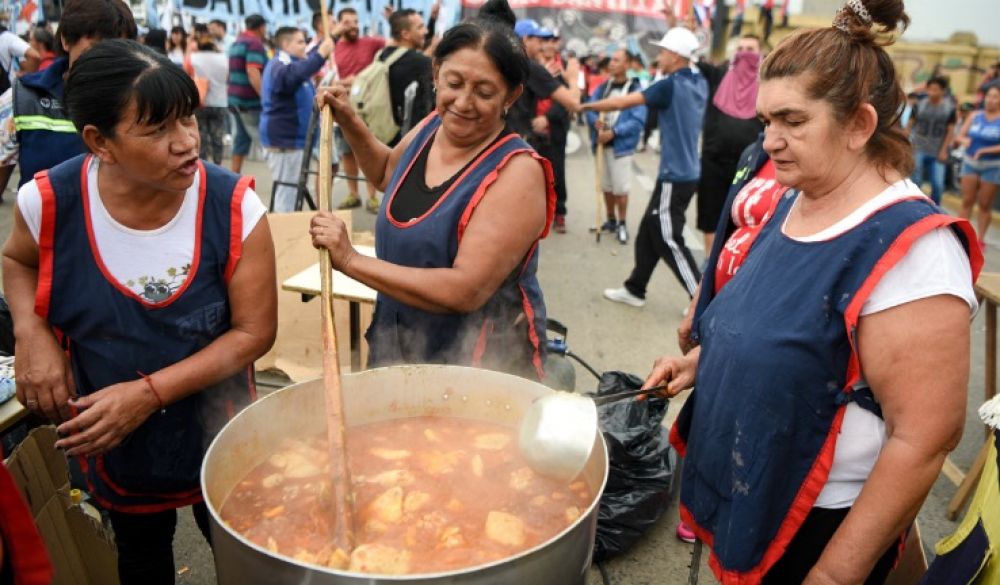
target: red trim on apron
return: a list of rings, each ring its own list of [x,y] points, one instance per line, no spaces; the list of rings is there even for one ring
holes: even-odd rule
[[[851,353],[848,369],[848,379],[844,389],[844,393],[852,391],[853,386],[861,377],[860,358],[853,333],[856,328],[861,308],[884,274],[903,258],[917,239],[935,229],[952,225],[962,231],[968,242],[967,250],[972,271],[972,283],[977,280],[984,262],[981,250],[975,244],[978,240],[969,222],[958,218],[944,215],[931,215],[910,226],[900,234],[876,265],[872,273],[865,281],[848,306],[844,316],[845,326],[851,346]]]
[[[7,469],[0,465],[0,532],[2,544],[6,549],[2,564],[12,566],[13,585],[48,585],[53,581],[54,570],[50,562],[45,544],[38,531],[29,508]]]
[[[197,494],[178,500],[172,500],[154,504],[121,505],[113,503],[100,495],[94,484],[90,479],[88,459],[77,455],[76,459],[79,465],[87,487],[88,494],[103,508],[126,513],[154,513],[178,508],[200,502],[203,498],[199,489]],[[106,475],[101,473],[103,479]]]
[[[109,488],[119,495],[127,497],[145,497],[171,499],[184,498],[200,492],[200,487],[174,493],[170,493],[142,492],[144,493],[133,492],[119,486],[110,478],[105,469],[103,456],[98,456],[94,458],[96,464],[95,468],[99,476]]]
[[[556,201],[553,176],[550,162],[532,149],[526,148],[510,152],[502,159],[495,169],[488,174],[480,184],[461,216],[458,227],[458,242],[461,243],[466,228],[474,212],[484,197],[488,189],[496,180],[502,170],[513,156],[525,153],[529,154],[542,165],[546,180],[546,220],[545,225],[538,239],[543,239],[548,235],[554,216]]]
[[[809,513],[828,479],[846,406],[838,409],[823,445],[777,532],[758,565],[750,571],[742,572],[723,570],[714,552],[710,554],[709,565],[716,577],[725,585],[758,585],[764,576],[783,555]],[[983,257],[976,244],[977,240],[968,221],[939,214],[925,217],[905,229],[888,248],[854,296],[846,309],[844,319],[851,350],[844,393],[850,393],[861,375],[860,359],[854,334],[861,308],[878,283],[907,253],[916,240],[935,229],[954,225],[966,235],[973,282],[977,279],[983,264]],[[685,506],[680,504],[680,517],[695,533],[699,539],[711,547],[713,541],[712,534],[699,526]],[[899,202],[919,198],[913,197],[894,201],[872,212],[872,215]]]
[[[482,181],[461,215],[457,228],[457,239],[460,245],[466,229],[474,212],[507,163],[516,155],[527,153],[542,165],[546,180],[546,221],[541,233],[527,253],[521,271],[522,275],[538,245],[538,241],[547,236],[554,216],[556,198],[552,171],[550,162],[529,147],[509,152]],[[527,320],[529,340],[533,348],[532,361],[539,379],[544,379],[545,374],[541,356],[540,339],[534,321],[534,309],[523,287],[519,283],[518,288],[522,298],[522,309]],[[513,133],[505,139],[497,143],[497,147],[517,135]],[[491,147],[484,155],[493,150]],[[471,164],[469,170],[476,166]],[[460,178],[455,184],[460,183]]]
[[[535,325],[535,320],[534,309],[522,285],[519,284],[518,287],[521,293],[522,299],[522,307],[527,320],[528,330],[528,336],[533,348],[532,362],[535,368],[539,380],[545,379],[545,373],[540,351],[540,340]]]
[[[40,194],[42,205],[41,221],[38,246],[39,252],[38,280],[36,289],[35,308],[35,313],[47,321],[51,301],[54,258],[54,243],[57,205],[54,191],[49,180],[48,171],[42,171],[36,174],[35,179]]]
[[[231,200],[231,210],[229,254],[224,274],[225,283],[228,285],[242,255],[243,245],[242,231],[243,227],[242,205],[247,189],[255,187],[255,179],[250,176],[241,176],[233,190],[233,196]]]
[[[675,449],[682,458],[686,456],[687,446],[686,442],[680,433],[676,420],[675,420],[671,427],[669,434],[669,442]]]
[[[248,390],[251,402],[255,402],[258,398],[258,394],[255,381],[254,370],[252,364],[247,368]]]
[[[500,139],[484,151],[471,162],[466,169],[453,183],[449,188],[435,203],[432,207],[419,217],[407,222],[400,222],[391,215],[391,205],[400,187],[408,176],[416,161],[427,146],[436,132],[429,135],[424,141],[417,153],[412,159],[404,172],[395,186],[389,198],[389,202],[386,206],[386,217],[393,226],[404,229],[417,224],[432,214],[441,205],[447,200],[456,187],[460,185],[467,175],[473,171],[483,159],[491,154],[498,148],[507,142],[519,138],[516,133],[512,133]],[[421,177],[422,183],[425,178]]]
[[[148,308],[165,308],[180,298],[194,280],[200,263],[202,221],[207,187],[207,179],[203,162],[198,161],[199,177],[199,198],[195,229],[195,243],[191,267],[185,280],[173,294],[162,302],[152,303],[138,295],[117,281],[105,264],[100,254],[93,229],[90,212],[88,176],[88,168],[93,155],[88,155],[84,160],[81,172],[81,189],[83,208],[83,214],[85,219],[88,238],[94,260],[106,280],[126,296],[138,302]]]
[[[120,505],[114,504],[98,495],[94,493],[92,487],[89,492],[90,497],[96,501],[103,508],[113,510],[117,512],[139,514],[156,513],[181,508],[202,502],[204,498],[200,492],[195,495],[182,499],[159,503],[151,504]]]
[[[493,330],[493,323],[488,319],[484,319],[472,356],[471,362],[471,366],[476,367],[481,367],[481,362],[487,347],[488,336]]]

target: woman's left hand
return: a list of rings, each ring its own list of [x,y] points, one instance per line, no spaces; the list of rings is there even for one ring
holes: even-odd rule
[[[60,425],[57,429],[63,438],[56,442],[55,447],[66,450],[67,456],[95,456],[105,453],[116,446],[160,407],[159,400],[143,379],[109,386],[71,402],[72,406],[80,412],[72,419]]]
[[[310,223],[310,233],[313,246],[318,249],[326,248],[329,252],[332,266],[335,270],[343,271],[357,253],[351,243],[346,224],[338,217],[330,212],[320,211],[312,219]]]

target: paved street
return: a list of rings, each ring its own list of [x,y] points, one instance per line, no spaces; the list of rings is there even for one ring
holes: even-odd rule
[[[549,314],[569,326],[569,346],[599,370],[619,369],[645,376],[658,354],[677,352],[675,330],[689,299],[664,264],[658,268],[653,278],[646,307],[638,309],[609,302],[600,297],[603,288],[620,286],[632,266],[632,249],[605,236],[599,244],[588,230],[595,218],[594,170],[586,147],[567,157],[570,196],[567,235],[553,234],[542,244],[540,274]],[[674,506],[643,542],[626,555],[607,563],[610,582],[617,585],[686,584],[691,547],[676,540],[673,533],[677,518]],[[970,399],[965,437],[952,459],[961,469],[968,469],[984,438],[974,411],[983,400],[983,318],[980,314],[973,322],[972,373],[969,390]],[[190,515],[185,512],[178,530],[176,552],[178,569],[185,569],[178,579],[178,583],[205,585],[215,582],[209,549],[195,529]],[[926,550],[931,554],[933,543],[957,526],[944,518],[945,507],[955,488],[943,477],[939,479],[920,516]],[[641,173],[635,178],[629,212],[629,228],[634,232],[650,192],[658,155],[652,151],[636,156]],[[10,228],[14,194],[9,189],[0,208],[0,236],[5,238]],[[251,163],[243,170],[256,174],[259,191],[266,197],[270,192],[270,178],[264,163]],[[1000,240],[991,239],[986,270],[1000,270]],[[354,212],[355,231],[372,229],[373,216],[362,210]],[[593,379],[584,369],[577,367],[578,389],[592,389]],[[687,241],[701,253],[701,234],[690,230]],[[703,566],[699,583],[714,583],[709,570]],[[601,584],[599,572],[592,570],[587,584]],[[342,181],[335,186],[335,196],[338,201],[346,190]],[[694,223],[694,205],[689,212],[689,223]],[[682,397],[673,404],[670,413],[675,413]]]

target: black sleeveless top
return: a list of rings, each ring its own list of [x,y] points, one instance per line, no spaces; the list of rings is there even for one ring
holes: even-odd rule
[[[410,171],[403,180],[395,196],[391,201],[390,210],[391,217],[400,222],[407,222],[419,217],[429,211],[463,173],[479,158],[480,154],[493,146],[502,139],[514,131],[506,125],[495,139],[470,159],[468,163],[441,184],[433,187],[427,186],[425,178],[428,154],[436,138],[436,133],[430,139],[425,147],[421,150]]]

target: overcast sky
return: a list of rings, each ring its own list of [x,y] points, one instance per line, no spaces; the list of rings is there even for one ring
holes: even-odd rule
[[[970,31],[976,34],[980,44],[1000,46],[1000,0],[904,0],[906,9],[911,18],[912,22],[906,34],[907,40],[918,41],[945,41],[956,31]],[[846,0],[789,0],[792,13],[799,13],[805,10],[818,14],[829,14],[831,17]],[[731,6],[736,0],[724,0]]]
[[[981,44],[1000,46],[1000,0],[906,0],[905,5],[912,22],[905,35],[906,40],[921,41],[945,41],[955,31],[970,31],[976,34]]]

